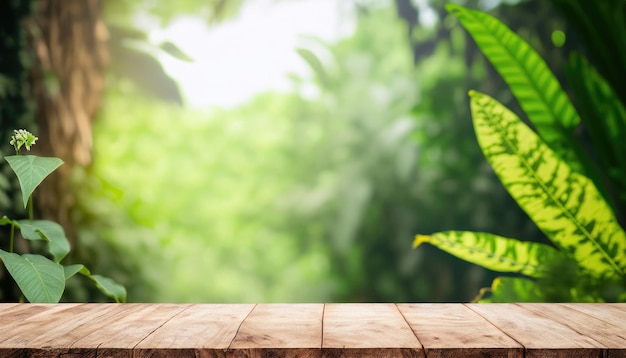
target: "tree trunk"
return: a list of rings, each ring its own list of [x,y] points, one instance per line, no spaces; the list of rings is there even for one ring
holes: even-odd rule
[[[74,241],[69,215],[74,199],[68,188],[72,168],[76,165],[87,165],[91,162],[92,142],[92,122],[100,105],[104,87],[105,68],[108,62],[107,29],[101,17],[101,0],[38,0],[36,14],[29,27],[36,59],[33,74],[33,92],[37,106],[35,115],[38,126],[38,134],[37,150],[43,155],[60,157],[66,163],[42,184],[42,190],[37,191],[36,203],[39,213],[43,218],[59,222],[66,229],[69,240]]]

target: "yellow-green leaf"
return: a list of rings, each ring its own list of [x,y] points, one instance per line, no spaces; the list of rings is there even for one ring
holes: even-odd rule
[[[536,282],[525,278],[517,277],[497,277],[492,282],[491,287],[482,290],[476,300],[481,303],[495,303],[518,302],[544,302],[545,299]]]
[[[526,125],[514,114],[501,104],[489,96],[470,91],[472,115],[478,141],[487,159],[505,187],[520,206],[551,241],[577,262],[579,266],[596,275],[603,276],[625,275],[626,270],[626,235],[617,222],[610,208],[590,179],[574,171],[563,161]]]
[[[573,168],[577,171],[582,172],[580,149],[573,137],[574,130],[580,121],[579,116],[571,102],[558,81],[541,56],[523,39],[493,16],[477,10],[471,10],[455,4],[447,4],[446,9],[460,20],[463,26],[467,30],[483,53],[509,86],[522,108],[541,136],[552,149]]]
[[[417,235],[413,243],[414,248],[423,243],[428,243],[459,258],[478,265],[490,270],[502,272],[514,272],[533,277],[541,277],[545,272],[545,264],[552,261],[563,259],[564,255],[557,250],[547,245],[534,242],[525,242],[488,233],[483,233],[459,231],[446,231],[428,235]]]

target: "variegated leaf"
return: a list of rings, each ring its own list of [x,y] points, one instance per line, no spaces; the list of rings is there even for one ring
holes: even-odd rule
[[[459,258],[478,265],[490,270],[502,272],[514,272],[533,277],[541,277],[545,272],[545,265],[550,262],[566,259],[562,253],[547,245],[534,242],[525,242],[488,233],[483,233],[459,231],[448,231],[427,235],[417,235],[413,243],[414,248],[423,243],[428,243]]]
[[[617,222],[610,208],[590,179],[574,171],[563,161],[528,127],[514,114],[505,107],[489,96],[470,91],[472,115],[478,141],[487,159],[505,187],[520,206],[543,232],[560,248],[577,262],[579,266],[596,275],[603,276],[625,275],[626,269],[626,235]]]

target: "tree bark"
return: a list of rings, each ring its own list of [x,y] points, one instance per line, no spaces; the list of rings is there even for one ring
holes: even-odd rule
[[[69,240],[74,241],[70,222],[69,213],[75,199],[69,191],[69,184],[72,168],[76,165],[86,166],[91,162],[92,144],[92,122],[99,108],[104,88],[105,69],[109,60],[107,45],[108,35],[106,27],[101,17],[101,0],[38,0],[36,14],[29,27],[36,58],[33,74],[33,91],[37,107],[35,115],[39,130],[38,134],[37,150],[43,155],[55,156],[64,160],[65,164],[42,184],[42,189],[37,192],[37,205],[39,213],[43,218],[59,222],[66,229]]]

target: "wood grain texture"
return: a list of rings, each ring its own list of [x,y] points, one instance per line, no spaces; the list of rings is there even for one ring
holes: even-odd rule
[[[242,324],[227,353],[228,357],[319,357],[322,338],[322,315],[324,308],[324,304],[260,304],[255,307]]]
[[[494,357],[521,358],[524,354],[523,346],[518,343],[466,306],[461,304],[399,304],[398,308],[417,337],[424,347],[425,353],[428,358],[453,357]]]
[[[9,315],[14,308],[15,307],[20,305],[17,303],[0,303],[0,316],[6,313],[9,313]]]
[[[524,308],[524,305],[512,304],[469,304],[467,306],[485,318],[494,325],[525,347],[525,357],[603,357],[606,347],[600,343],[570,328],[543,315]]]
[[[67,317],[72,317],[75,310],[85,306],[81,304],[62,304],[58,305],[41,305],[42,310],[29,310],[31,315],[12,315],[2,322],[11,325],[7,329],[0,344],[0,348],[27,346],[31,344],[32,341],[53,330],[59,325],[58,321]]]
[[[614,303],[610,304],[600,303],[584,303],[582,304],[563,304],[564,306],[584,313],[606,322],[623,330],[626,330],[626,303]]]
[[[350,357],[355,356],[390,357],[424,357],[422,346],[398,309],[395,304],[326,304],[324,311],[324,325],[322,351],[322,357]]]
[[[616,333],[626,326],[624,319],[626,319],[626,312],[622,311],[618,312],[614,312],[610,319],[613,323],[597,318],[593,315],[595,312],[602,311],[601,307],[613,311],[606,306],[599,306],[607,304],[595,304],[596,309],[593,309],[593,304],[587,305],[590,310],[586,313],[568,306],[559,304],[537,303],[539,304],[527,304],[523,306],[524,308],[543,315],[572,329],[579,333],[591,338],[607,347],[607,352],[609,357],[626,357],[626,335]],[[618,314],[622,312],[621,319],[614,320],[621,315]]]
[[[50,355],[56,350],[43,342],[36,342],[42,337],[49,336],[51,333],[67,327],[66,321],[75,317],[73,314],[75,310],[80,309],[86,305],[80,304],[34,304],[30,305],[21,305],[13,307],[0,317],[0,329],[3,333],[0,345],[0,356],[6,357],[17,356],[40,356]],[[62,352],[67,352],[67,342],[61,342]],[[90,311],[88,319],[93,319]]]
[[[98,320],[92,320],[77,328],[73,333],[80,338],[72,343],[73,352],[89,352],[95,349],[97,357],[132,357],[134,347],[144,339],[174,316],[188,307],[187,305],[163,304],[115,304],[112,311]]]
[[[253,308],[254,304],[232,304],[230,305],[192,305],[172,318],[139,343],[134,350],[135,357],[145,358],[150,357],[224,357],[228,348],[235,337],[243,321],[249,314]]]
[[[0,357],[53,357],[57,358],[100,357],[354,357],[594,357],[626,357],[626,304],[314,304],[222,304],[0,304]]]

